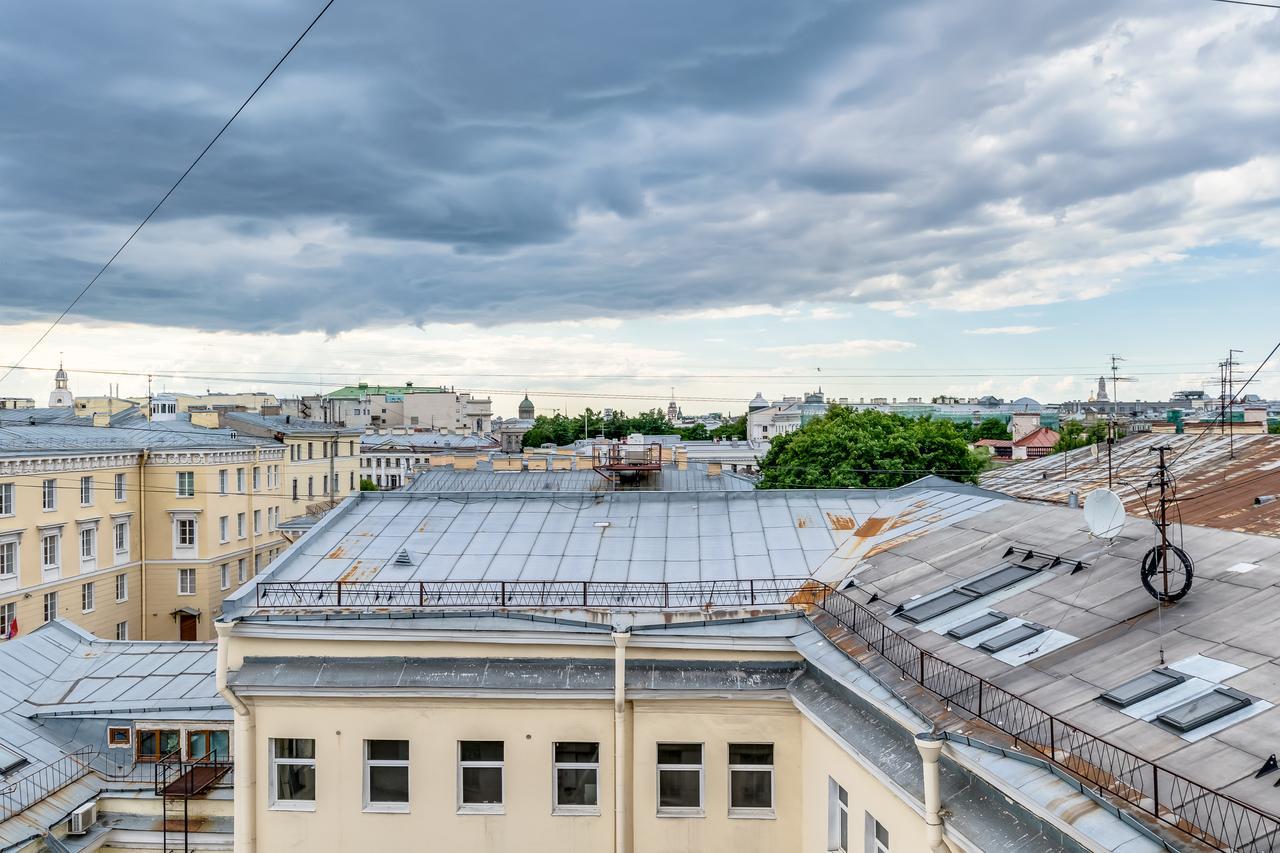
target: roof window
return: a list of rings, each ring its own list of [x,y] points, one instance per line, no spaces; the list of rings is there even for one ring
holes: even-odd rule
[[[1253,701],[1251,697],[1229,687],[1218,687],[1209,693],[1184,703],[1157,716],[1156,720],[1169,726],[1181,733],[1186,733],[1250,705]]]
[[[964,639],[994,627],[1008,620],[1008,617],[1003,614],[993,612],[989,612],[953,628],[947,632],[947,636],[957,639]]]
[[[15,751],[4,746],[0,746],[0,775],[5,775],[29,763],[28,759]]]
[[[1125,708],[1158,694],[1186,680],[1186,675],[1164,668],[1160,668],[1142,674],[1102,694],[1099,699],[1117,708]]]
[[[901,609],[898,615],[910,622],[919,623],[958,608],[972,601],[976,598],[974,594],[958,590],[951,590],[942,594]]]
[[[1033,623],[1025,623],[993,637],[979,644],[979,648],[990,653],[997,653],[1045,632],[1046,627]]]
[[[1009,565],[983,576],[969,581],[957,587],[958,590],[969,592],[976,596],[991,594],[1021,581],[1038,573],[1039,569],[1023,566]]]

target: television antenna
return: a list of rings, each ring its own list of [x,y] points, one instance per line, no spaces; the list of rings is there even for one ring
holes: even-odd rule
[[[1180,600],[1188,594],[1193,583],[1194,563],[1185,551],[1169,542],[1167,513],[1170,500],[1165,493],[1173,481],[1169,476],[1166,455],[1171,448],[1165,445],[1150,449],[1159,454],[1158,472],[1159,502],[1159,516],[1155,523],[1160,535],[1160,543],[1152,548],[1144,555],[1141,565],[1141,578],[1144,588],[1161,604],[1171,604]]]
[[[1098,489],[1089,493],[1086,497],[1084,509],[1084,517],[1091,534],[1096,538],[1112,540],[1122,531],[1126,521],[1126,515],[1123,503],[1116,493],[1108,489]]]

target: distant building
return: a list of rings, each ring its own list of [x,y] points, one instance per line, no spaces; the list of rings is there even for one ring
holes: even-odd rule
[[[52,408],[70,408],[74,406],[74,397],[69,388],[68,375],[61,364],[55,375],[55,388],[50,394],[48,406]]]
[[[420,387],[409,381],[401,386],[380,386],[361,382],[354,386],[346,386],[322,396],[314,396],[281,402],[281,413],[338,426],[366,428],[410,427],[430,430],[451,429],[484,434],[492,429],[492,400],[442,387]]]
[[[36,402],[31,398],[9,397],[0,397],[0,410],[13,410],[34,408]]]

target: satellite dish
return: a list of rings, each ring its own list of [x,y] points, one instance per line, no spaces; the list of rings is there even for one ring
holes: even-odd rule
[[[1085,501],[1084,514],[1087,525],[1093,536],[1104,539],[1113,539],[1121,532],[1126,521],[1125,509],[1119,496],[1113,491],[1106,489],[1097,489],[1088,494]]]

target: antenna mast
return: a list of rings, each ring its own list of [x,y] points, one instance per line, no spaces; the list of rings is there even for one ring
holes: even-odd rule
[[[1118,417],[1118,382],[1123,381],[1134,381],[1132,377],[1122,377],[1118,375],[1119,363],[1125,360],[1122,356],[1112,353],[1110,357],[1112,380],[1112,415],[1108,421],[1107,438],[1108,478],[1108,489],[1113,488],[1113,465],[1112,450],[1117,437],[1115,423]]]

